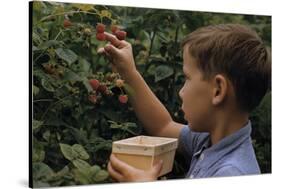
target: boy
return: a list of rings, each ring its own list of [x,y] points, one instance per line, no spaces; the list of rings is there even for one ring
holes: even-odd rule
[[[182,109],[184,113],[184,117],[188,122],[187,126],[173,121],[165,108],[152,92],[136,69],[132,53],[132,47],[128,42],[119,40],[113,35],[106,33],[106,39],[111,43],[100,49],[98,53],[104,53],[111,61],[113,66],[125,80],[135,90],[135,95],[130,97],[130,101],[139,119],[148,133],[155,136],[179,138],[179,152],[183,153],[190,167],[186,177],[193,178],[228,176],[251,174],[259,174],[260,172],[251,141],[251,124],[249,120],[249,114],[259,103],[267,91],[270,84],[271,74],[271,66],[268,53],[263,43],[254,31],[245,26],[236,24],[225,24],[200,28],[188,35],[183,41],[183,70],[186,80],[179,94],[182,100]],[[157,163],[150,171],[143,171],[135,168],[119,160],[112,154],[108,166],[108,171],[112,178],[120,182],[129,181],[147,181],[156,180],[161,169],[162,162]]]

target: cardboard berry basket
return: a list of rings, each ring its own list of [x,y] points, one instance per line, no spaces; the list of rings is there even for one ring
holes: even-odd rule
[[[171,171],[173,167],[173,163],[176,149],[178,144],[177,138],[154,137],[148,136],[138,136],[113,142],[112,148],[112,152],[117,158],[138,169],[147,170],[152,168],[152,166],[160,160],[163,160],[163,166],[159,176],[165,175]]]

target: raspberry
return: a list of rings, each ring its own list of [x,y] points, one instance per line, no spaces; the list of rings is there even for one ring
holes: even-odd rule
[[[126,37],[127,33],[124,31],[117,31],[116,33],[116,37],[120,40],[124,40]]]
[[[100,41],[104,41],[106,38],[105,34],[103,33],[97,33],[96,35],[96,39]]]
[[[119,98],[118,98],[120,103],[125,104],[126,104],[128,100],[128,96],[126,95],[120,95]]]
[[[70,20],[66,19],[65,18],[63,25],[65,28],[70,27],[72,24]]]
[[[107,89],[106,85],[101,84],[101,86],[100,84],[97,90],[98,91],[104,94],[105,94],[105,93]]]
[[[114,25],[112,25],[111,28],[112,33],[114,34],[119,30],[118,26]]]
[[[97,33],[103,33],[105,30],[105,25],[104,24],[98,23],[96,27]]]
[[[92,79],[89,81],[91,86],[94,90],[97,90],[98,89],[100,85],[99,80],[95,79]]]
[[[120,79],[118,79],[115,81],[115,85],[120,88],[124,86],[124,80]]]
[[[95,95],[89,95],[88,97],[89,101],[90,101],[94,104],[98,103],[97,102],[97,96]]]

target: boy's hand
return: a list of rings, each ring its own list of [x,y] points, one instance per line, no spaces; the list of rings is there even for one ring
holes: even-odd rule
[[[110,160],[110,161],[107,168],[109,173],[112,178],[120,182],[127,182],[146,181],[152,181],[157,180],[158,176],[160,173],[162,166],[163,162],[161,161],[155,165],[154,166],[151,170],[146,171],[138,169],[135,168],[118,159],[112,154],[111,153]]]
[[[106,32],[104,32],[107,41],[111,42],[108,44],[103,48],[98,49],[98,53],[100,54],[104,54],[108,57],[112,64],[113,68],[117,70],[121,76],[124,76],[129,73],[132,72],[136,71],[136,67],[134,61],[133,55],[132,48],[131,44],[126,41],[117,39],[116,36]]]

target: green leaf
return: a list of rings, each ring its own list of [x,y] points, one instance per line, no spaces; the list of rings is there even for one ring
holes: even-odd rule
[[[38,163],[34,163],[32,164],[33,178],[35,180],[44,179],[52,177],[54,174],[53,170],[46,164],[42,162],[36,162]]]
[[[93,90],[90,84],[89,85],[89,81],[85,76],[82,80],[84,85],[88,92],[94,91]]]
[[[59,146],[60,144],[60,148],[65,158],[71,161],[77,158],[78,156],[77,152],[73,151],[71,146],[67,144],[64,144],[60,143]]]
[[[74,151],[78,154],[80,159],[86,160],[89,159],[89,155],[83,147],[84,146],[82,146],[78,144],[74,144],[72,147],[73,151]]]
[[[86,59],[82,58],[79,59],[79,64],[77,65],[80,65],[81,69],[80,67],[80,71],[87,72],[88,72],[90,68],[90,64]]]
[[[42,126],[44,122],[43,121],[33,120],[32,123],[32,129],[34,130]]]
[[[95,182],[99,182],[103,181],[107,179],[109,175],[107,171],[103,170],[101,170],[96,174],[94,175],[93,179]]]
[[[90,176],[92,177],[100,171],[102,169],[97,165],[95,165],[91,167],[90,170]]]
[[[90,4],[74,4],[73,7],[75,7],[84,11],[88,11],[94,9],[94,6]]]
[[[54,92],[55,91],[54,87],[53,87],[51,82],[49,80],[43,79],[42,78],[41,83],[44,89],[50,92]]]
[[[60,58],[64,60],[70,65],[76,61],[78,57],[72,50],[68,49],[59,48],[55,50],[56,53]]]
[[[89,173],[90,169],[91,169],[91,165],[85,161],[80,159],[75,159],[77,160],[73,160],[72,162],[76,168],[77,168],[83,172]]]
[[[35,188],[46,187],[50,187],[50,184],[46,183],[47,182],[37,181],[33,181],[33,187]]]
[[[45,155],[44,146],[41,144],[35,139],[33,140],[32,157],[32,162],[41,162],[45,159]]]
[[[39,45],[39,48],[43,50],[44,50],[52,46],[57,46],[61,44],[61,42],[59,41],[54,40],[51,40],[44,42]]]
[[[32,90],[33,88],[33,95],[36,96],[39,92],[40,91],[38,87],[34,85],[33,86]]]
[[[64,80],[74,82],[79,81],[83,80],[82,79],[79,75],[72,71],[68,69],[66,69],[64,73]]]
[[[157,68],[155,70],[155,82],[157,82],[166,78],[170,76],[174,73],[173,69],[168,66],[164,65],[159,65],[161,66],[157,66]]]
[[[56,174],[57,177],[61,177],[69,173],[69,168],[70,167],[66,166],[58,172]]]
[[[91,179],[90,179],[89,175],[88,175],[80,170],[78,169],[73,169],[74,177],[76,181],[81,183],[82,184],[89,184],[91,183]]]
[[[45,140],[49,142],[50,138],[51,135],[50,130],[48,130],[43,133],[43,137]]]

